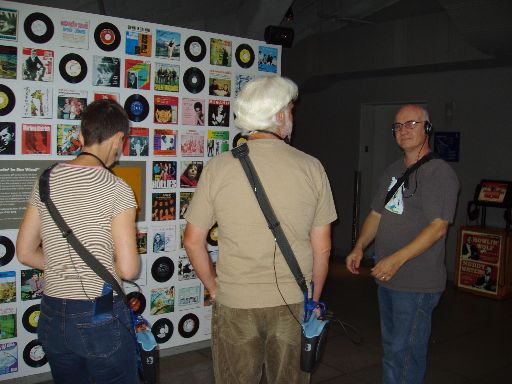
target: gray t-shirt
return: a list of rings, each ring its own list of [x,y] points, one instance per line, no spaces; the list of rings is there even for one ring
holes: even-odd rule
[[[403,174],[407,170],[402,158],[388,167],[381,178],[371,206],[373,210],[381,214],[381,218],[375,241],[376,257],[377,261],[392,254],[412,241],[426,227],[437,218],[451,222],[454,216],[459,186],[458,178],[451,167],[444,161],[440,159],[434,159],[424,164],[409,176],[408,185],[399,188],[392,199],[384,207],[384,203],[387,192]],[[392,279],[386,282],[376,280],[378,284],[394,290],[416,292],[439,292],[444,290],[446,285],[445,250],[445,238],[443,237],[422,254],[406,262],[399,270]]]

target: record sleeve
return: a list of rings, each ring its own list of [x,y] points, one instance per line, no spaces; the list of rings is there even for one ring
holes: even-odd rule
[[[84,80],[87,74],[87,66],[86,62],[80,55],[73,53],[69,53],[64,56],[60,61],[59,66],[59,70],[61,75],[63,79],[70,83],[79,83]]]
[[[107,22],[103,22],[98,25],[95,30],[94,34],[94,38],[96,43],[99,48],[105,51],[113,51],[119,47],[121,40],[121,35],[118,29],[114,24]]]
[[[194,94],[198,93],[202,91],[205,85],[205,77],[203,73],[199,68],[195,67],[189,67],[185,72],[183,78],[183,82],[186,88],[189,92]]]
[[[11,79],[16,79],[17,73],[17,47],[10,46],[0,45],[0,61],[2,64],[0,67],[0,78]]]
[[[46,43],[52,39],[54,32],[54,26],[51,20],[48,16],[40,12],[36,12],[31,14],[25,19],[24,24],[24,29],[25,33],[30,40],[38,44],[42,44]]]
[[[205,58],[206,54],[206,45],[204,41],[200,37],[196,36],[190,36],[185,42],[185,53],[189,60],[195,62],[199,62]]]
[[[5,8],[0,8],[0,16],[4,21],[3,27],[0,31],[0,40],[17,41],[18,35],[17,37],[18,29],[18,10]]]

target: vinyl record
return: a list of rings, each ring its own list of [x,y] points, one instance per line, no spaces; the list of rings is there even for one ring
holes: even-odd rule
[[[154,322],[151,330],[158,344],[166,343],[172,336],[174,329],[172,322],[166,318],[161,318]]]
[[[235,148],[244,143],[248,141],[247,136],[243,136],[242,132],[235,135],[232,142],[232,147]]]
[[[46,15],[42,13],[36,12],[31,14],[25,19],[24,24],[24,29],[25,33],[30,40],[38,44],[43,44],[48,42],[53,37],[54,31],[54,26],[50,18]]]
[[[236,60],[239,66],[243,68],[249,68],[253,65],[254,61],[254,52],[252,48],[252,47],[247,44],[241,44],[237,47],[236,51],[236,55],[235,53]]]
[[[144,120],[148,116],[149,112],[149,104],[147,100],[143,96],[139,94],[133,94],[126,99],[124,106],[130,120],[136,122],[140,122]]]
[[[29,342],[25,347],[23,351],[23,358],[25,362],[28,366],[36,368],[36,367],[40,367],[46,364],[48,360],[46,356],[41,343],[36,339]]]
[[[136,315],[139,315],[143,313],[145,309],[146,305],[146,300],[143,294],[139,292],[135,291],[127,294],[127,300],[128,304],[132,310]]]
[[[0,236],[0,266],[4,266],[8,264],[13,258],[15,251],[15,247],[13,242],[8,238],[4,236]]]
[[[206,55],[206,45],[204,41],[200,37],[196,36],[190,36],[185,42],[185,53],[189,60],[196,62],[203,60]]]
[[[69,53],[64,56],[60,61],[59,66],[59,70],[61,75],[63,79],[70,83],[79,83],[86,77],[87,73],[87,66],[86,62],[80,55],[73,53]]]
[[[104,22],[99,24],[96,28],[94,32],[94,38],[96,43],[99,48],[105,51],[112,51],[118,48],[120,44],[121,39],[121,35],[118,29],[115,25],[108,22]]]
[[[36,304],[31,306],[24,312],[22,319],[22,323],[24,327],[28,332],[35,333],[37,332],[37,327],[39,319],[40,311],[40,304]]]
[[[183,80],[185,87],[189,92],[194,94],[198,93],[202,91],[205,85],[205,77],[203,73],[199,68],[195,67],[191,67],[185,71],[184,75]]]
[[[13,109],[15,105],[16,99],[15,101],[15,96],[11,89],[5,85],[1,84],[0,85],[0,116],[4,116],[10,113]]]
[[[169,280],[173,276],[174,270],[174,265],[172,261],[169,257],[162,256],[156,259],[153,264],[151,269],[151,273],[155,281],[160,282],[164,282]]]
[[[189,338],[195,335],[199,328],[199,319],[194,313],[189,313],[181,318],[179,322],[178,330],[180,335],[185,338]]]
[[[218,225],[216,224],[214,224],[207,234],[207,243],[213,246],[217,246],[218,244]]]

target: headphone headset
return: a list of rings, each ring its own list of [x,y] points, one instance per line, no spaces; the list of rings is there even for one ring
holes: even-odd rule
[[[424,130],[425,134],[429,136],[432,132],[433,131],[433,127],[431,123],[427,120],[425,121],[424,122]],[[395,128],[396,127],[392,126],[392,134],[394,138],[396,135]]]

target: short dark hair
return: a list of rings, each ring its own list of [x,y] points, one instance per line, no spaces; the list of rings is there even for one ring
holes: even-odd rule
[[[194,109],[201,109],[202,111],[202,103],[200,102],[195,102],[194,105]]]
[[[122,132],[126,136],[129,131],[129,121],[126,111],[115,101],[108,99],[94,101],[83,110],[81,121],[81,132],[83,136],[85,146],[96,144],[100,144],[104,141],[109,139],[118,132]]]

